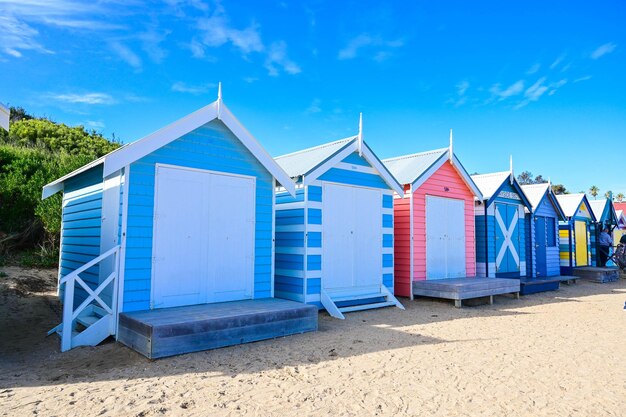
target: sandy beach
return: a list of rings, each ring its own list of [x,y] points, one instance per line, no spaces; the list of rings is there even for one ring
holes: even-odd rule
[[[562,287],[560,291],[527,296],[519,300],[506,296],[496,298],[496,304],[456,309],[448,302],[403,299],[407,311],[392,308],[348,314],[345,321],[336,320],[321,312],[318,332],[152,361],[112,341],[93,348],[79,348],[61,355],[57,336],[45,337],[45,332],[58,323],[60,309],[54,291],[55,271],[0,268],[7,276],[0,279],[0,416],[84,416],[88,415],[125,416],[183,415],[188,416],[269,416],[366,415],[505,416],[622,416],[626,411],[626,281],[602,285],[584,282]]]

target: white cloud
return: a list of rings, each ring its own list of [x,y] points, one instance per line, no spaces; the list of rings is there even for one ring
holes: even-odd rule
[[[501,86],[499,83],[492,86],[489,90],[492,94],[494,96],[498,98],[498,101],[501,101],[513,96],[521,94],[524,88],[524,80],[519,80],[514,83],[505,89],[501,91]]]
[[[457,84],[457,94],[460,96],[466,95],[465,94],[470,86],[469,82],[466,80],[464,80]]]
[[[247,76],[242,79],[245,81],[245,82],[250,84],[254,82],[258,81],[258,79],[257,77]]]
[[[197,95],[206,93],[208,91],[216,87],[214,83],[210,83],[199,85],[188,85],[182,82],[176,82],[171,87],[172,91]]]
[[[542,64],[536,63],[532,65],[526,72],[527,75],[531,75],[537,73],[540,69]]]
[[[591,75],[588,75],[577,78],[572,82],[575,83],[586,81],[592,79],[592,77]]]
[[[128,47],[118,42],[111,42],[111,49],[125,62],[137,70],[140,70],[142,66],[142,62],[140,57],[136,54]]]
[[[379,36],[373,36],[365,33],[357,36],[349,41],[347,45],[339,51],[338,56],[339,61],[340,60],[356,59],[361,49],[371,47],[382,48],[383,50],[373,54],[373,59],[380,61],[388,58],[391,54],[390,49],[398,48],[404,46],[404,41],[400,39],[389,41],[385,41]]]
[[[600,46],[590,54],[591,59],[596,60],[603,56],[611,53],[616,49],[617,45],[617,44],[610,42]]]
[[[36,39],[39,33],[36,29],[10,15],[2,15],[0,12],[0,51],[11,56],[18,58],[22,56],[22,51],[31,50],[39,52],[51,53],[41,45]]]
[[[97,121],[87,120],[89,121],[85,122],[85,127],[96,130],[100,130],[104,129],[105,125],[105,123],[101,121]]]
[[[110,95],[105,93],[92,93],[78,94],[74,93],[56,94],[51,93],[46,96],[51,99],[56,101],[74,104],[102,105],[108,105],[115,104],[116,100]]]
[[[321,104],[321,100],[317,98],[312,101],[312,102],[309,106],[305,111],[306,114],[311,114],[320,113],[322,110],[320,106]]]
[[[219,47],[229,43],[236,47],[245,55],[254,52],[261,52],[265,49],[260,36],[258,25],[254,23],[244,29],[237,29],[232,27],[223,7],[219,4],[213,14],[207,18],[203,18],[198,21],[198,27],[201,32],[201,41],[205,46],[212,47]]]
[[[550,69],[554,69],[565,59],[566,55],[564,54],[563,54],[558,57],[553,62],[549,67]]]
[[[270,76],[279,76],[279,66],[285,72],[293,75],[301,72],[301,68],[293,61],[287,57],[287,44],[283,41],[279,41],[271,44],[265,62],[265,66]]]
[[[155,24],[145,32],[139,34],[138,37],[142,44],[142,49],[146,52],[153,62],[160,63],[164,60],[167,55],[167,51],[161,46],[161,44],[171,32],[170,30],[159,31]]]

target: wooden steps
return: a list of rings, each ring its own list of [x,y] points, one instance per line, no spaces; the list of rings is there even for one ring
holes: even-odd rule
[[[488,297],[489,302],[493,302],[493,295],[512,294],[519,296],[520,290],[520,280],[511,278],[493,278],[469,277],[463,278],[428,280],[413,281],[412,286],[414,296],[419,296],[435,298],[451,299],[455,301],[455,306],[461,308],[463,300],[470,299]]]
[[[574,275],[579,277],[585,280],[598,283],[605,283],[618,281],[620,276],[620,270],[617,268],[612,268],[604,267],[606,268],[596,267],[578,267],[574,269]]]
[[[118,341],[126,345],[147,357],[152,359],[246,343],[317,330],[318,316],[317,307],[288,300],[265,298],[267,299],[248,300],[170,308],[123,313],[119,315]]]
[[[346,295],[330,294],[323,290],[321,292],[321,304],[331,316],[340,319],[345,319],[343,313],[395,306],[403,310],[405,309],[400,302],[396,299],[386,287],[382,285],[379,292],[372,292],[359,295]]]

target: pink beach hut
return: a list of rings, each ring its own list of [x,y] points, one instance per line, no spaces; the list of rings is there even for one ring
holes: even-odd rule
[[[456,278],[474,277],[476,273],[474,198],[482,199],[482,195],[463,166],[453,152],[451,134],[450,147],[387,159],[382,161],[404,187],[405,198],[394,198],[395,236],[395,294],[399,296],[413,297],[412,285],[414,281],[451,279]]]

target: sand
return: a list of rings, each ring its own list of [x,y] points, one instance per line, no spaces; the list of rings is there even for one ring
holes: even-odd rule
[[[57,336],[45,337],[45,332],[59,322],[59,307],[54,293],[55,271],[1,268],[9,277],[0,278],[0,416],[80,416],[95,415],[146,416],[160,415],[211,416],[316,416],[320,415],[389,416],[624,416],[626,412],[626,281],[608,284],[579,283],[554,292],[527,296],[518,301],[511,297],[496,297],[496,304],[455,309],[450,302],[403,300],[407,311],[392,308],[348,314],[344,322],[320,313],[319,332],[158,360],[152,362],[113,341],[93,348],[79,348],[61,355]]]

